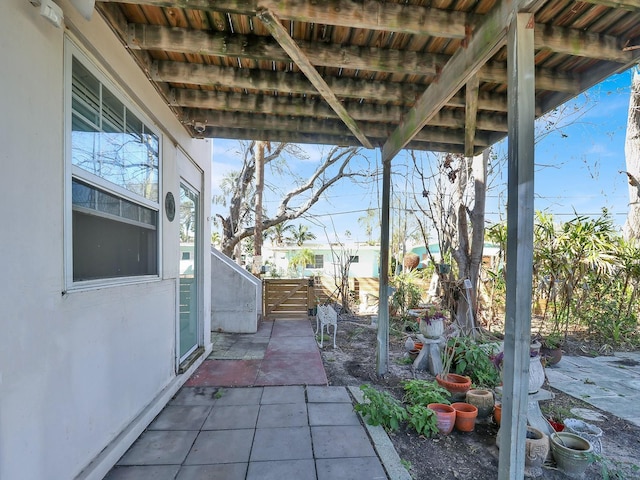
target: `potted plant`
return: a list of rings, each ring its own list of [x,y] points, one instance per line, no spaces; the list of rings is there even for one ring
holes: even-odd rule
[[[419,320],[419,330],[426,338],[438,338],[442,336],[444,332],[444,324],[446,317],[445,313],[441,310],[433,306],[428,308],[423,316]]]
[[[453,373],[450,372],[455,356],[456,356],[457,338],[450,338],[446,343],[442,352],[442,371],[436,376],[436,380],[439,384],[450,392],[454,398],[463,400],[471,386],[471,379],[468,377]]]
[[[548,366],[557,364],[562,359],[562,351],[563,337],[561,333],[557,332],[553,332],[542,339],[540,353],[546,364]]]

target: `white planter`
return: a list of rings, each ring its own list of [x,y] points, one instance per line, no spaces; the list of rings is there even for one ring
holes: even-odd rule
[[[421,333],[428,338],[438,338],[442,336],[444,332],[444,319],[435,319],[431,320],[430,324],[423,320],[420,320],[419,328]]]

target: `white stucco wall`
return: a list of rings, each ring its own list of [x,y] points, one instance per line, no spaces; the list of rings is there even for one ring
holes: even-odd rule
[[[0,168],[1,227],[0,244],[1,285],[0,292],[0,478],[7,480],[73,479],[169,387],[183,380],[175,375],[177,277],[179,266],[178,220],[170,224],[162,214],[161,278],[151,282],[64,293],[64,81],[63,58],[65,29],[59,29],[47,22],[27,0],[1,0],[0,5]],[[210,142],[191,140],[96,12],[89,23],[79,16],[65,0],[58,0],[65,12],[66,29],[106,72],[162,131],[163,161],[161,198],[169,190],[179,199],[176,143],[200,164],[203,174],[203,240],[208,248],[210,225]],[[202,295],[204,322],[201,339],[208,346],[211,307],[209,295]],[[202,292],[210,292],[211,267],[205,254]],[[88,477],[101,478],[100,468]]]
[[[212,247],[211,252],[212,268],[215,278],[224,279],[224,281],[212,281],[211,288],[212,309],[211,314],[211,327],[212,331],[232,333],[256,333],[258,326],[258,321],[262,313],[262,282],[245,269],[239,266],[226,256]]]

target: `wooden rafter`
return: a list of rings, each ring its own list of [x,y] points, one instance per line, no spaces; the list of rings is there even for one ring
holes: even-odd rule
[[[385,3],[370,0],[362,2],[351,0],[336,0],[329,2],[302,2],[294,0],[117,0],[102,0],[107,2],[114,1],[124,3],[162,7],[171,7],[255,16],[260,9],[272,11],[279,19],[294,21],[341,26],[419,35],[427,35],[448,38],[466,38],[466,26],[474,17],[457,12],[419,6]]]
[[[372,150],[373,146],[359,127],[354,119],[349,115],[327,83],[317,71],[311,62],[297,46],[282,25],[276,15],[267,10],[259,10],[258,17],[278,42],[326,101],[342,120],[352,133],[359,139],[363,146]]]
[[[606,6],[612,8],[618,8],[636,12],[640,11],[640,0],[581,0],[584,2],[593,4]]]

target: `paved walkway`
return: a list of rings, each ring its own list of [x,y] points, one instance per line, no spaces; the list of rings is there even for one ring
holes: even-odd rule
[[[637,399],[640,394],[640,353],[625,352],[617,353],[613,356],[588,357],[584,356],[563,356],[562,360],[556,365],[546,368],[546,373],[549,383],[554,387],[574,397],[582,400],[604,411],[612,413],[621,418],[640,426],[640,404]]]
[[[371,437],[353,409],[351,397],[346,387],[329,387],[311,324],[306,320],[263,322],[258,333],[251,335],[213,334],[214,347],[211,355],[125,454],[107,476],[105,480],[198,480],[211,479],[234,480],[357,480],[389,479],[377,452],[382,452],[383,458],[391,452],[391,478],[406,478],[409,474],[392,474],[399,461],[387,437],[376,440],[376,433]]]

